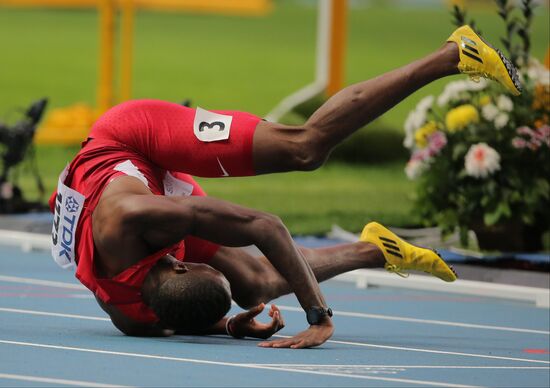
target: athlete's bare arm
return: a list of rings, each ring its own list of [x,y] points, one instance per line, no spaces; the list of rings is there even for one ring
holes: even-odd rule
[[[196,236],[224,246],[239,246],[256,245],[269,260],[278,272],[285,278],[305,310],[315,306],[327,306],[314,275],[304,256],[295,245],[288,231],[278,217],[210,197],[169,197],[152,195],[142,182],[132,177],[120,177],[108,186],[94,212],[93,221],[94,240],[99,254],[98,260],[107,275],[113,275],[161,248],[175,244],[188,235]],[[326,341],[333,333],[333,325],[328,315],[321,324],[313,326],[298,335],[288,346],[306,347],[319,345]]]
[[[217,335],[230,334],[237,338],[248,336],[249,337],[264,339],[270,338],[273,334],[285,327],[284,321],[277,306],[272,304],[268,314],[271,318],[271,322],[267,323],[261,323],[254,318],[264,310],[265,305],[261,304],[250,309],[231,318],[227,316],[212,326],[199,331],[190,332],[190,331],[166,329],[157,324],[140,323],[135,321],[123,314],[114,306],[108,305],[96,297],[96,299],[101,308],[108,314],[115,327],[128,336],[151,337],[167,337],[175,334],[200,335]],[[231,319],[231,329],[230,333],[226,331],[228,319]]]

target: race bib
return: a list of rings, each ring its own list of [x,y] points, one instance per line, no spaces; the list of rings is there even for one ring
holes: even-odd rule
[[[195,136],[200,140],[204,142],[209,142],[225,140],[229,139],[232,116],[220,114],[208,111],[197,106],[193,127]]]
[[[68,173],[68,166],[60,175],[57,188],[57,195],[55,200],[54,219],[52,227],[52,255],[57,264],[65,269],[72,268],[76,271],[75,256],[75,242],[76,228],[84,205],[85,197],[78,192],[68,187],[63,183]]]
[[[166,196],[190,196],[193,191],[193,185],[178,179],[168,172],[166,172],[163,182],[164,188],[164,192]]]

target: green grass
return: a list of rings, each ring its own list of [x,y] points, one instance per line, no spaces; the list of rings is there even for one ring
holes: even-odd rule
[[[307,173],[299,172],[247,178],[217,179],[200,179],[199,181],[210,195],[222,198],[247,206],[278,214],[294,234],[320,233],[329,230],[333,223],[354,231],[359,231],[368,220],[379,220],[388,224],[404,226],[414,223],[410,216],[412,183],[403,178],[403,166],[399,164],[391,164],[374,167],[363,166],[357,167],[340,164],[330,164],[319,170]]]
[[[178,101],[188,97],[205,108],[238,109],[264,115],[285,96],[313,80],[316,9],[301,2],[276,1],[275,12],[265,17],[245,18],[175,13],[138,12],[136,23],[134,81],[134,98],[155,98]],[[202,181],[211,195],[279,214],[295,233],[320,233],[336,223],[357,231],[371,218],[395,225],[407,225],[415,222],[410,216],[412,184],[405,179],[402,164],[376,167],[351,167],[343,165],[330,165],[313,173],[300,173],[241,179]],[[39,97],[48,96],[52,107],[66,106],[80,100],[95,106],[98,59],[98,19],[95,11],[73,11],[0,8],[0,46],[2,53],[0,64],[0,120],[16,120],[14,109]],[[353,8],[350,12],[346,64],[346,84],[370,78],[411,61],[437,48],[453,29],[448,12],[443,6],[431,8],[401,8],[378,6]],[[55,187],[58,173],[76,152],[76,148],[38,147],[38,162],[48,189]],[[406,114],[422,96],[440,91],[446,81],[439,81],[416,93],[382,118],[384,124],[400,132]],[[471,11],[489,41],[497,42],[503,31],[502,23],[491,6]],[[532,37],[534,55],[542,59],[548,46],[549,26],[546,7],[540,7],[534,22]],[[37,196],[31,178],[23,172],[21,182],[30,198]]]

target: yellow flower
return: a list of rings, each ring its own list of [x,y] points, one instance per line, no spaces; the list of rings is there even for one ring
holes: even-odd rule
[[[490,104],[492,102],[491,97],[487,95],[482,95],[479,101],[479,102],[481,106],[484,106]]]
[[[474,106],[470,104],[465,104],[467,105],[462,105],[449,111],[446,116],[445,123],[447,128],[449,132],[455,132],[464,129],[468,125],[472,123],[479,123],[479,114],[477,110]]]
[[[434,121],[430,121],[420,128],[415,132],[415,141],[418,148],[422,148],[426,147],[428,142],[427,140],[430,135],[436,131],[437,131],[438,127],[437,123]]]

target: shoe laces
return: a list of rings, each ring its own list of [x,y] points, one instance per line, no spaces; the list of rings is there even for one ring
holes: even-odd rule
[[[474,67],[469,66],[465,66],[463,72],[469,75],[470,78],[473,82],[478,83],[480,82],[480,78],[484,78],[493,80],[497,80],[494,76],[486,72],[479,71],[479,70],[474,68]]]
[[[407,278],[409,277],[409,273],[403,272],[402,271],[401,267],[398,266],[393,264],[386,264],[386,266],[385,267],[388,272],[390,272],[394,273],[403,278]]]

